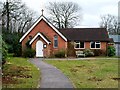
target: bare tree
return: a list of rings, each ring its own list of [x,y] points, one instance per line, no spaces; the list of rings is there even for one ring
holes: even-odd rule
[[[109,14],[107,15],[103,15],[101,18],[101,20],[100,27],[104,27],[107,28],[107,29],[110,35],[111,34],[120,34],[120,26],[118,24],[118,18],[115,16]]]
[[[56,2],[58,3],[54,2],[49,2],[49,5],[47,6],[46,7],[48,11],[49,15],[50,14],[49,18],[50,20],[56,27],[61,28],[67,28],[75,26],[79,24],[81,20],[81,9],[78,5],[78,4],[71,2]]]
[[[8,30],[6,31],[11,33],[15,32],[22,33],[26,31],[27,27],[29,27],[28,24],[29,22],[30,24],[34,22],[35,16],[34,18],[35,14],[34,16],[35,12],[32,10],[30,10],[24,3],[23,4],[21,0],[11,0],[9,3],[8,0],[5,2],[3,2],[2,11],[2,16],[1,14],[2,18],[2,27],[4,27]],[[6,22],[8,23],[3,23]]]

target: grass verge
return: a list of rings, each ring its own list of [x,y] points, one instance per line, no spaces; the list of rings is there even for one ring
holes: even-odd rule
[[[38,86],[38,82],[40,79],[39,80],[40,76],[40,73],[38,69],[32,64],[30,62],[29,63],[27,58],[13,57],[9,57],[8,56],[7,61],[3,66],[2,73],[3,71],[2,82],[2,88],[36,88]]]
[[[46,62],[53,65],[59,69],[67,76],[68,76],[76,88],[118,88],[118,82],[120,81],[120,77],[118,77],[118,60],[116,59],[108,60],[110,59],[104,60],[106,59],[102,60],[97,59],[95,60],[69,60],[71,61],[67,60],[48,60],[44,61]]]

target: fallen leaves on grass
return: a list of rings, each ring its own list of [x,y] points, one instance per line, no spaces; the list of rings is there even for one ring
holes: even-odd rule
[[[85,67],[85,65],[77,65],[76,67],[80,68]]]
[[[88,69],[87,72],[89,73],[93,73],[93,70],[92,69]]]
[[[89,77],[88,80],[93,81],[102,81],[102,79],[100,78],[98,78],[94,76],[95,77]]]
[[[22,66],[11,65],[13,64],[9,65],[7,68],[3,68],[3,72],[2,81],[4,84],[10,84],[8,83],[13,84],[17,84],[18,82],[18,80],[16,79],[21,78],[32,78],[32,75],[27,71],[30,71],[30,67]]]
[[[78,68],[71,68],[70,71],[73,72],[77,72],[78,70]]]
[[[120,78],[112,78],[110,79],[117,80],[120,82]]]
[[[13,78],[9,76],[3,76],[2,79],[2,83],[5,84],[18,84],[18,80]]]

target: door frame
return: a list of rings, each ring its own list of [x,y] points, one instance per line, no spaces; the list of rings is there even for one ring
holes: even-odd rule
[[[36,42],[36,57],[43,57],[43,49],[45,49],[43,48],[43,42],[41,40],[39,40]],[[40,45],[41,43],[42,45]],[[39,51],[39,50],[41,50]],[[40,51],[42,51],[40,52]],[[39,55],[40,54],[40,55]]]

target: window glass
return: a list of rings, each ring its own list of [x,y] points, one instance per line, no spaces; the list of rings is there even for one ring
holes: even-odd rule
[[[91,48],[95,48],[95,42],[91,42]]]
[[[75,42],[75,48],[80,49],[80,48],[84,48],[84,42],[77,42],[79,41]]]
[[[58,46],[58,36],[55,35],[54,38],[54,47],[57,48]]]
[[[32,38],[31,34],[29,37],[30,41]]]
[[[76,43],[75,46],[75,48],[80,48],[80,47],[79,43]]]
[[[100,44],[96,44],[96,48],[100,48]]]
[[[100,48],[100,42],[91,42],[91,48]]]
[[[84,48],[84,42],[80,42],[80,48]]]

